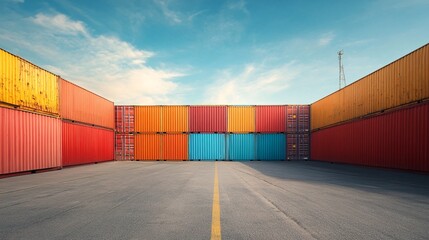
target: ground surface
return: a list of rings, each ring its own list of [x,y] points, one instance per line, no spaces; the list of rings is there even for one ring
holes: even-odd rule
[[[113,162],[71,168],[58,171],[0,179],[0,239],[209,239],[211,235],[215,162]],[[418,174],[315,162],[217,162],[220,194],[221,232],[223,239],[429,239],[429,176]]]

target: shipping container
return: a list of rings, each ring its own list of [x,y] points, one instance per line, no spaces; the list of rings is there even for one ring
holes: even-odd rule
[[[314,130],[343,122],[406,104],[429,98],[429,43],[413,52],[366,76],[344,88],[333,93],[317,101],[311,105],[311,129]]]
[[[190,132],[215,133],[223,133],[227,131],[227,106],[190,106],[189,110]]]
[[[309,159],[310,151],[309,147],[310,142],[310,138],[309,134],[287,134],[287,146],[286,151],[288,160],[307,160]]]
[[[162,111],[161,106],[135,106],[135,131],[141,133],[153,133],[162,132],[161,123],[161,115]]]
[[[266,160],[270,161],[275,160],[286,160],[286,134],[256,134],[256,153],[257,151],[256,158],[258,160]]]
[[[287,132],[290,133],[297,133],[298,131],[298,105],[288,105],[287,108],[287,114],[286,118]]]
[[[135,131],[134,128],[135,123],[134,106],[115,106],[115,131],[118,133],[131,133]]]
[[[255,106],[256,118],[256,132],[266,133],[281,132],[286,132],[286,106]]]
[[[228,160],[239,161],[247,161],[254,160],[256,159],[255,154],[256,156],[255,149],[256,151],[255,144],[255,134],[228,134],[227,139],[227,144]]]
[[[308,105],[288,105],[287,108],[286,120],[287,130],[285,130],[289,133],[309,133],[310,131],[310,106]]]
[[[162,135],[160,134],[138,134],[136,135],[135,136],[135,159],[138,160],[162,160]]]
[[[108,129],[73,123],[66,121],[62,121],[62,158],[63,166],[68,166],[102,162],[114,160],[114,131]]]
[[[61,121],[57,118],[11,109],[4,108],[0,108],[0,174],[6,174],[44,169],[61,167]]]
[[[239,133],[244,133],[255,132],[255,107],[253,106],[228,106],[228,132]]]
[[[180,133],[189,132],[188,113],[188,106],[162,106],[162,132],[171,133]]]
[[[116,134],[115,137],[116,141],[115,142],[115,160],[121,161],[128,160],[134,160],[135,136],[131,134]]]
[[[362,119],[317,131],[311,134],[311,159],[323,161],[354,164],[381,167],[403,169],[428,172],[429,168],[429,103],[425,103],[417,106],[402,109],[369,118]]]
[[[0,48],[0,105],[11,107],[18,107],[21,109],[26,109],[32,111],[44,113],[57,116],[59,113],[59,89],[57,76],[21,58],[13,55]]]
[[[226,160],[225,145],[226,145],[225,134],[189,134],[189,160]]]
[[[188,160],[188,134],[163,134],[162,137],[162,156],[163,160]]]
[[[114,129],[115,125],[114,104],[110,101],[85,89],[66,80],[60,78],[60,87],[61,91],[60,104],[60,115],[62,119],[71,120],[77,122]]]

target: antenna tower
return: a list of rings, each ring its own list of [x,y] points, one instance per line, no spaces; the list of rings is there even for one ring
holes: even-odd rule
[[[344,53],[343,49],[338,52],[339,66],[339,89],[346,86],[346,81],[345,77],[344,68],[342,61],[342,56]]]

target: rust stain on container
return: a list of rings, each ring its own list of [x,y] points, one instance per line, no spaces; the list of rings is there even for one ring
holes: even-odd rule
[[[162,154],[161,156],[162,147],[162,143],[161,134],[137,134],[139,135],[135,135],[135,146],[134,151],[136,161],[137,160],[162,160]]]
[[[163,134],[162,137],[162,158],[165,160],[188,160],[188,134]]]
[[[74,84],[63,79],[60,79],[61,98],[60,99],[61,106],[60,113],[61,118],[95,125],[113,129],[114,127],[114,104],[110,101]]]
[[[162,106],[135,106],[135,130],[136,132],[145,133],[151,133],[162,132],[161,121]]]
[[[162,106],[162,132],[173,133],[183,132],[187,132],[189,131],[188,114],[188,106]]]
[[[246,132],[255,132],[255,107],[253,106],[228,106],[228,132],[233,132],[237,133]]]
[[[411,53],[366,76],[346,87],[322,99],[317,101],[311,105],[311,129],[313,130],[381,111],[410,103],[429,98],[429,43]]]
[[[57,76],[21,58],[13,55],[0,48],[0,103],[2,102],[7,106],[16,106],[23,109],[54,115],[59,115],[59,92]]]

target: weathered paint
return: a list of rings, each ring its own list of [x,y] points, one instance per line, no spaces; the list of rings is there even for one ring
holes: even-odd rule
[[[227,106],[189,106],[189,112],[190,132],[215,133],[213,132],[223,133],[227,131]]]
[[[228,134],[227,136],[228,142],[227,140],[228,160],[239,161],[246,161],[255,160],[256,158],[255,138],[255,134]]]
[[[347,123],[313,132],[311,136],[311,159],[316,160],[381,167],[403,169],[428,172],[429,170],[429,103],[425,103],[409,108],[398,110],[380,115]]]
[[[189,160],[225,160],[226,155],[225,150],[225,134],[189,134]]]
[[[310,106],[308,105],[288,105],[287,107],[286,120],[286,129],[287,133],[309,133],[310,131]]]
[[[286,160],[286,134],[256,134],[256,153],[257,151],[256,158],[258,160]]]
[[[0,108],[0,174],[6,174],[52,168],[61,167],[61,121],[57,118],[50,117],[22,111],[4,108]]]
[[[135,160],[162,160],[162,143],[161,134],[139,134],[135,135]]]
[[[307,160],[309,159],[310,151],[309,146],[310,142],[310,138],[309,134],[287,134],[287,152],[287,159],[290,160]]]
[[[162,137],[162,159],[165,160],[188,160],[188,134],[163,134]]]
[[[228,132],[240,133],[251,132],[255,132],[255,107],[253,106],[228,106]]]
[[[256,118],[256,132],[266,133],[281,132],[286,132],[286,106],[282,105],[277,106],[255,106]]]

